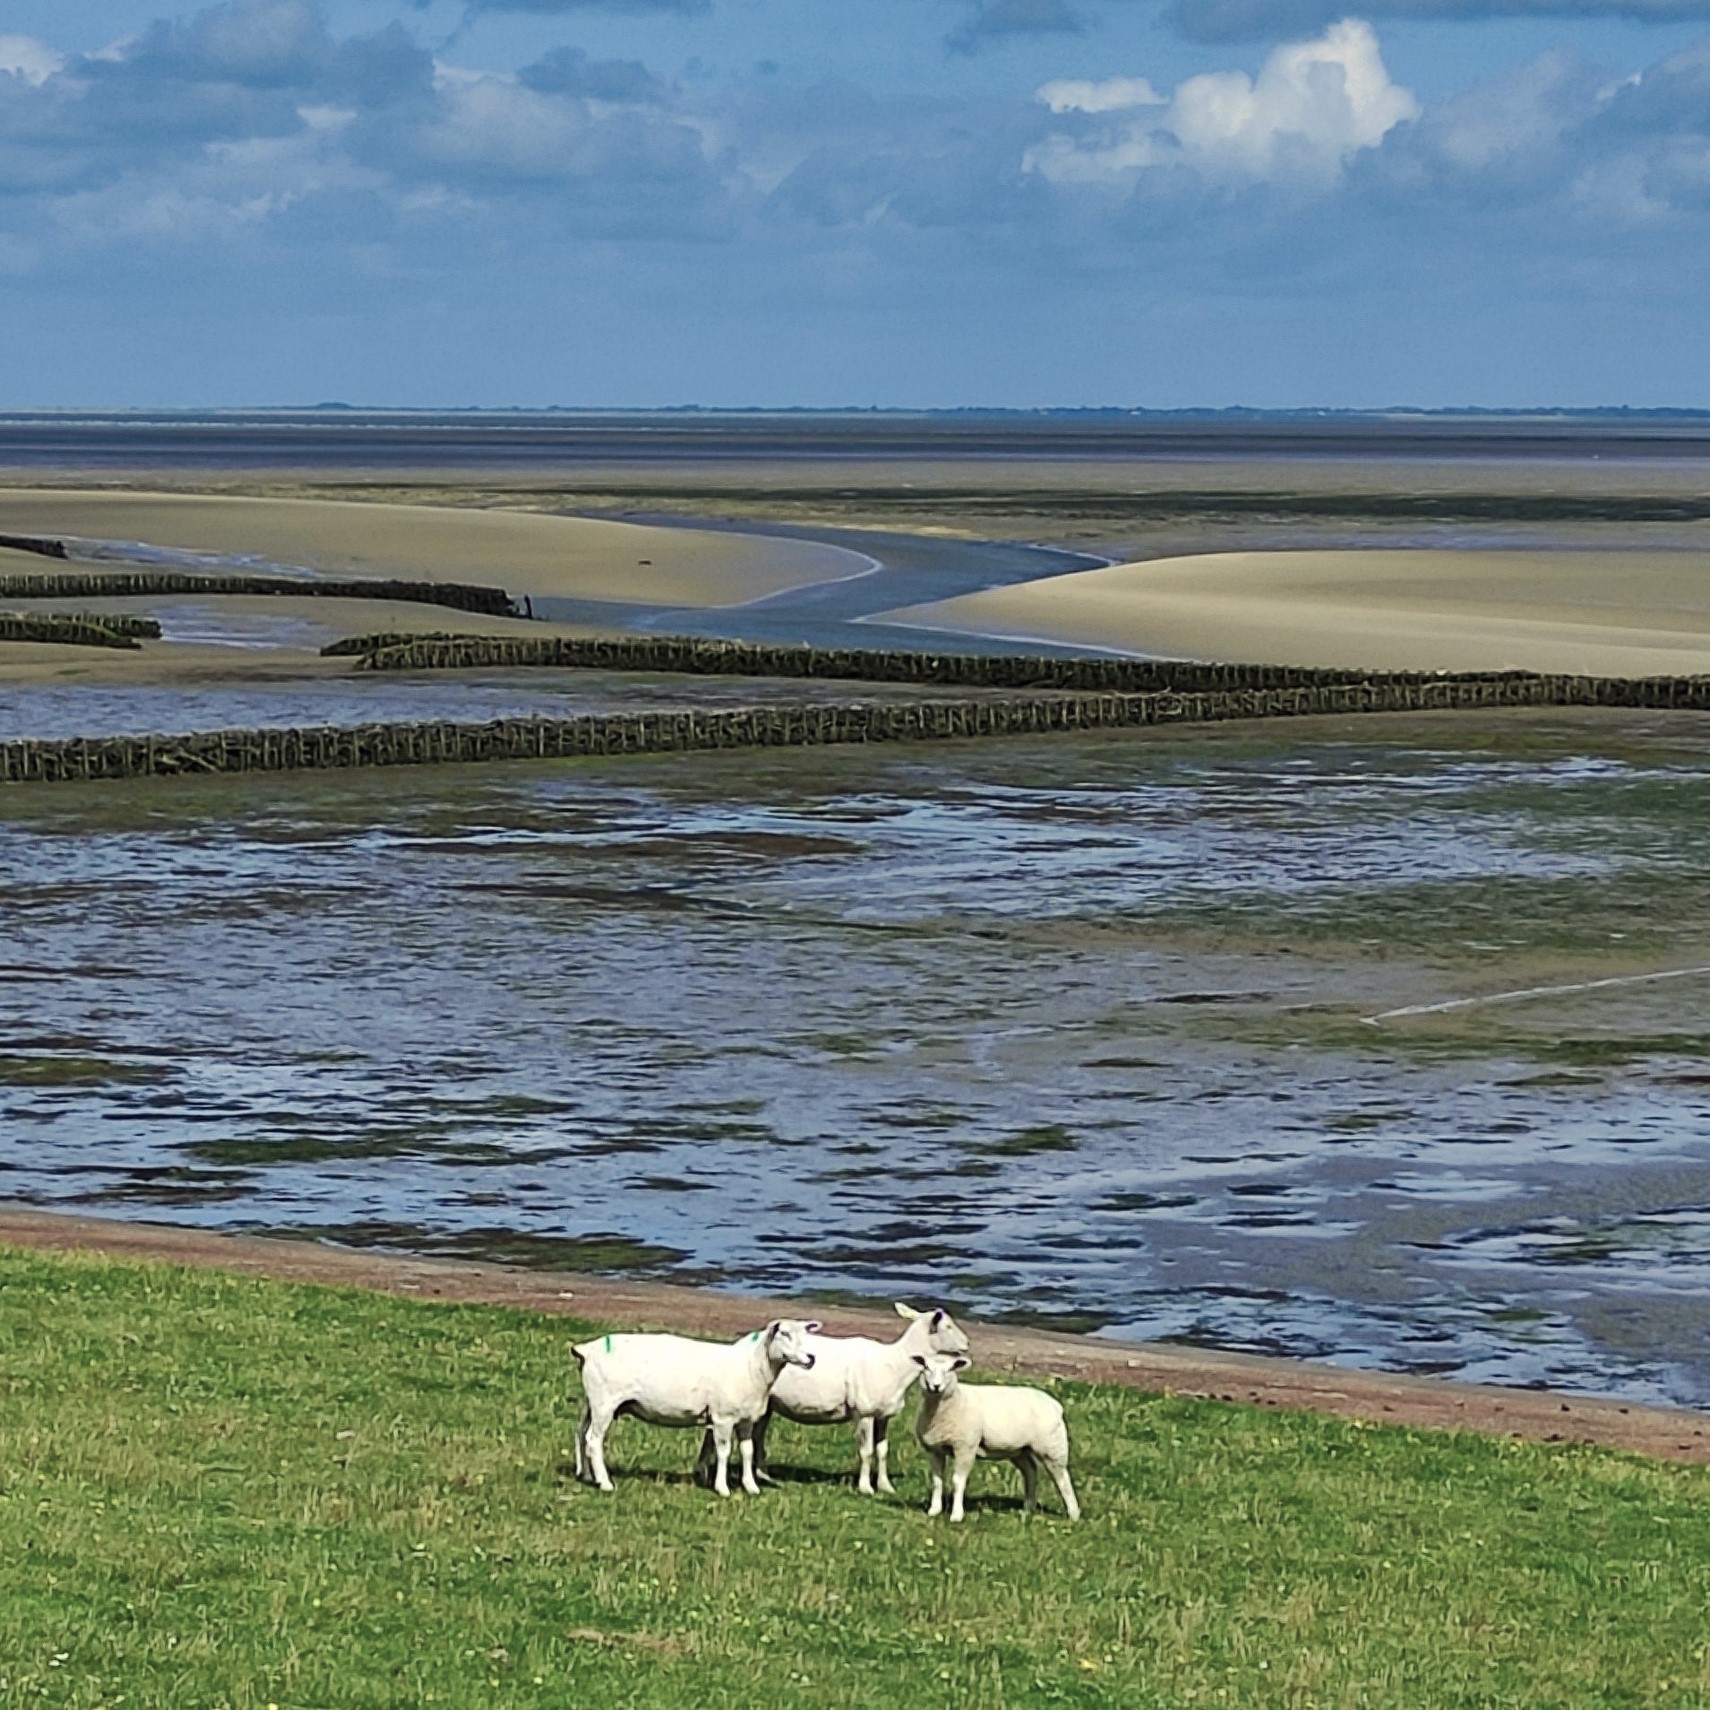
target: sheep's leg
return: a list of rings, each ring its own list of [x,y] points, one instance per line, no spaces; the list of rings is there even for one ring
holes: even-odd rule
[[[856,1423],[856,1429],[859,1460],[858,1487],[859,1494],[870,1495],[874,1494],[873,1467],[875,1452],[875,1420],[869,1416],[861,1416]]]
[[[586,1436],[591,1418],[591,1410],[584,1404],[577,1424],[574,1443],[575,1467],[574,1471],[575,1477],[579,1482],[588,1482],[589,1476],[586,1443]]]
[[[879,1492],[889,1495],[897,1494],[888,1474],[888,1419],[881,1417],[874,1420],[874,1430],[877,1464],[877,1488]]]
[[[1020,1471],[1023,1483],[1023,1508],[1025,1513],[1032,1514],[1037,1508],[1038,1462],[1032,1452],[1025,1450],[1016,1457],[1016,1464]]]
[[[748,1495],[759,1495],[760,1491],[756,1476],[755,1465],[756,1449],[753,1423],[744,1422],[736,1427],[741,1459],[741,1485]]]
[[[754,1449],[754,1471],[756,1479],[763,1484],[777,1484],[769,1474],[766,1444],[767,1433],[772,1416],[772,1411],[769,1405],[767,1410],[755,1424],[753,1437]]]
[[[969,1475],[976,1458],[975,1451],[958,1448],[955,1455],[952,1479],[952,1497],[950,1517],[951,1522],[961,1522],[964,1518],[964,1497]]]
[[[1072,1520],[1078,1520],[1081,1516],[1081,1510],[1074,1491],[1066,1461],[1047,1461],[1047,1468],[1064,1502],[1068,1517]]]
[[[732,1435],[732,1423],[727,1420],[714,1420],[712,1427],[715,1451],[714,1490],[721,1496],[729,1497],[730,1493],[728,1478],[729,1457]]]
[[[595,1484],[603,1491],[610,1492],[614,1489],[605,1461],[603,1450],[604,1439],[615,1417],[616,1408],[595,1407],[590,1404],[585,1435],[587,1465]]]
[[[944,1474],[948,1451],[936,1447],[929,1450],[931,1461],[931,1494],[927,1512],[930,1517],[937,1517],[942,1514],[944,1501]]]
[[[715,1454],[714,1436],[710,1428],[703,1433],[693,1478],[696,1484],[704,1488],[711,1488],[713,1481]]]

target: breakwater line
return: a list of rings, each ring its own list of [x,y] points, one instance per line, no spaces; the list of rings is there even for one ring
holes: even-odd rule
[[[865,701],[717,709],[677,708],[569,717],[242,729],[183,734],[20,740],[0,744],[0,785],[188,775],[258,773],[763,748],[1010,737],[1285,717],[1560,706],[1710,710],[1710,678],[1617,679],[1515,676],[1431,681],[1368,681],[1195,693],[987,695],[899,703]]]
[[[86,646],[136,651],[141,639],[158,639],[162,633],[158,622],[150,618],[127,615],[110,616],[86,613],[0,613],[0,642],[14,642]]]
[[[692,636],[551,636],[409,635],[389,633],[343,639],[322,649],[326,656],[359,656],[361,670],[383,671],[539,668],[856,681],[986,689],[1057,690],[1090,693],[1215,693],[1260,689],[1297,689],[1377,681],[1409,685],[1530,679],[1536,674],[1519,671],[1480,673],[1388,672],[1144,658],[1121,655],[1069,656],[958,653],[745,642]]]
[[[68,558],[69,554],[65,541],[43,537],[0,534],[0,548],[40,555],[62,560]]]
[[[0,576],[0,600],[233,595],[309,597],[391,601],[435,605],[476,615],[515,617],[528,616],[526,603],[519,605],[503,588],[474,584],[385,579],[302,577],[245,573],[199,573],[150,569],[125,571],[72,571]]]

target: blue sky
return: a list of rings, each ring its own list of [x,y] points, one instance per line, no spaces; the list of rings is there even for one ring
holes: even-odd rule
[[[1380,0],[1352,11],[1314,0],[237,0],[0,0],[0,405],[85,407],[313,402],[448,405],[1679,405],[1710,406],[1710,0]]]

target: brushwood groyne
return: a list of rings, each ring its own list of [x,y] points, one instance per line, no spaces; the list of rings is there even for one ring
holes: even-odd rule
[[[0,534],[0,548],[40,555],[63,560],[69,556],[67,545],[61,540],[42,537]]]
[[[130,615],[116,616],[82,613],[0,613],[0,641],[86,646],[136,650],[141,639],[158,639],[161,634],[160,624],[153,619]]]
[[[1367,672],[1344,669],[1220,663],[1110,656],[1042,656],[774,645],[679,636],[504,636],[379,634],[342,640],[322,649],[326,655],[359,656],[359,668],[374,671],[414,671],[528,667],[856,681],[1001,690],[1054,690],[1097,693],[1214,693],[1261,689],[1303,689],[1378,680],[1394,684],[1522,680],[1534,674],[1519,671],[1487,673]]]
[[[1202,692],[986,695],[903,702],[848,701],[840,703],[715,709],[679,708],[568,717],[368,724],[354,727],[286,727],[170,735],[23,740],[0,743],[0,784],[12,784],[627,755],[755,748],[1008,737],[1299,716],[1551,706],[1628,707],[1710,710],[1710,678],[1617,679],[1549,676],[1506,676],[1469,679],[1355,682]]]
[[[196,572],[147,569],[115,571],[51,571],[38,574],[0,576],[0,600],[236,595],[310,597],[392,601],[434,605],[477,615],[512,617],[527,616],[526,602],[521,606],[502,588],[472,584],[386,579],[300,577],[254,573]]]

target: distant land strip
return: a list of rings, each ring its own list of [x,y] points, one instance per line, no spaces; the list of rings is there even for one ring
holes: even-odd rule
[[[900,514],[938,515],[948,511],[1002,515],[1017,513],[1157,522],[1227,516],[1243,518],[1361,520],[1665,523],[1710,520],[1710,495],[1460,492],[1325,492],[1209,489],[1129,491],[1080,487],[1074,489],[1005,487],[885,486],[852,483],[827,487],[731,486],[718,489],[639,484],[632,489],[589,489],[577,496],[583,505],[702,504],[710,500],[841,511],[853,506],[880,506]]]
[[[511,760],[536,760],[698,751],[1008,737],[1295,716],[1552,706],[1597,706],[1710,710],[1710,678],[1617,679],[1580,677],[1518,676],[1417,682],[1371,681],[1202,693],[1020,694],[899,703],[858,702],[717,709],[681,708],[552,719],[518,718],[475,723],[451,721],[225,730],[189,734],[17,740],[0,744],[0,785],[194,775],[261,773]]]
[[[159,570],[105,572],[76,571],[0,576],[0,600],[223,595],[263,595],[378,600],[436,605],[479,615],[514,617],[530,614],[502,588],[470,584],[389,579],[297,577],[242,573],[200,573]]]

